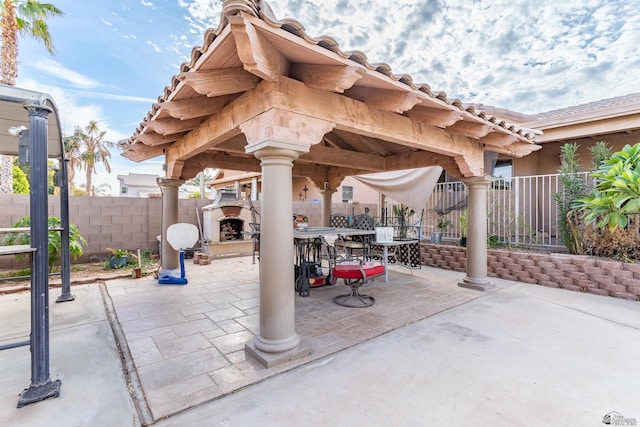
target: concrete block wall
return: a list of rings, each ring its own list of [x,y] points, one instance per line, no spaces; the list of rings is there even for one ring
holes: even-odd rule
[[[640,300],[640,263],[626,263],[602,258],[554,253],[549,254],[510,250],[488,249],[488,276],[534,284],[637,301]],[[421,263],[427,266],[464,272],[466,268],[466,247],[422,243],[421,248]]]
[[[150,248],[154,253],[158,253],[158,242],[156,237],[161,234],[162,201],[158,198],[83,197],[69,197],[69,212],[70,222],[77,226],[87,243],[84,247],[84,253],[77,261],[86,263],[93,255],[105,259],[108,253],[107,247],[124,249],[135,251],[139,245],[141,249]],[[22,218],[29,215],[29,195],[0,195],[0,227],[9,227]],[[196,209],[212,202],[207,199],[188,199],[179,201],[179,221],[197,225]],[[29,266],[28,259],[18,260],[12,256],[1,256],[0,261],[0,268],[6,269],[17,268],[25,268]],[[60,205],[59,196],[49,196],[49,215],[60,217]]]

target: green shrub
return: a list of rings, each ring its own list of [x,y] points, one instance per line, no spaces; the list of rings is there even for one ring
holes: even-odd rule
[[[29,194],[30,190],[29,182],[27,177],[23,170],[17,165],[12,165],[13,187],[13,194]]]
[[[54,265],[59,262],[62,251],[61,232],[57,231],[50,231],[48,234],[48,248],[49,256],[48,261],[49,267],[49,271],[52,271]],[[83,254],[83,246],[87,243],[76,226],[70,223],[69,226],[69,252],[74,259]],[[30,232],[17,232],[15,233],[7,233],[1,240],[3,245],[30,245]],[[48,217],[48,228],[61,228],[61,222],[59,218],[55,217]],[[13,225],[13,228],[30,227],[30,217],[24,217]]]
[[[613,154],[610,159],[603,162],[601,167],[595,172],[590,175],[597,180],[596,189],[588,196],[578,200],[575,206],[585,214],[585,220],[588,225],[595,221],[600,229],[608,227],[612,233],[617,227],[625,228],[629,221],[629,215],[640,214],[640,142],[632,146],[627,145],[620,151]]]

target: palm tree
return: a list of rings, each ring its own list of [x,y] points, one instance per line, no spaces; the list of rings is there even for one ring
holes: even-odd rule
[[[109,161],[111,155],[109,148],[115,147],[115,143],[102,140],[107,131],[100,131],[96,120],[91,120],[87,126],[85,126],[84,131],[77,126],[74,135],[78,133],[82,136],[83,146],[84,150],[80,156],[86,173],[86,187],[87,195],[93,196],[92,176],[96,171],[96,165],[102,161],[108,174],[111,172]]]
[[[84,142],[85,135],[79,127],[76,127],[73,135],[64,139],[65,156],[68,160],[67,168],[69,191],[71,195],[73,188],[73,180],[74,180],[76,171],[83,168],[82,155],[82,149]]]
[[[52,4],[42,3],[36,0],[3,0],[0,12],[0,20],[2,45],[0,50],[1,70],[1,78],[0,83],[13,86],[17,77],[18,34],[32,37],[37,40],[42,41],[49,53],[53,54],[54,50],[46,18],[63,15],[63,12]],[[10,157],[0,155],[0,176],[1,180],[0,193],[11,193],[12,183],[12,176],[11,171],[12,161]]]

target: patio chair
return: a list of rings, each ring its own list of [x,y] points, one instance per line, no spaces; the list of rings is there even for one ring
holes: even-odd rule
[[[347,307],[362,308],[372,306],[375,302],[375,298],[371,296],[362,294],[358,291],[360,287],[367,284],[370,280],[385,273],[385,269],[384,265],[370,262],[366,262],[361,259],[353,261],[347,261],[342,263],[338,263],[331,269],[331,276],[336,279],[343,279],[345,285],[350,286],[350,293],[338,295],[334,298],[334,302],[339,305]]]
[[[345,240],[344,244],[346,248],[352,256],[355,255],[360,255],[364,257],[368,257],[369,247],[373,236],[354,236],[349,240]],[[363,230],[375,230],[375,219],[370,214],[361,214],[354,216],[354,219],[352,228]]]
[[[330,215],[329,224],[330,227],[339,228],[348,228],[349,226],[349,218],[347,215],[340,213],[336,213],[338,214],[332,214]]]

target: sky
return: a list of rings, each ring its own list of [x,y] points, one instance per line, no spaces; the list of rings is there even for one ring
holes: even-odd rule
[[[465,103],[478,103],[530,114],[640,92],[640,0],[268,0],[277,19],[292,18],[301,22],[310,36],[329,35],[336,39],[343,51],[357,50],[365,53],[370,63],[387,62],[395,75],[410,74],[416,84],[427,83],[434,92],[444,91],[450,99],[458,98]],[[17,86],[50,94],[57,103],[64,136],[71,135],[76,126],[85,126],[93,119],[107,133],[104,139],[114,142],[130,137],[184,62],[188,62],[192,47],[202,45],[205,29],[218,27],[222,2],[217,0],[43,0],[54,4],[64,12],[64,16],[50,19],[49,24],[56,53],[51,57],[42,45],[24,37],[19,40],[19,61]],[[110,161],[111,175],[99,164],[93,185],[109,184],[115,196],[118,189],[117,174],[146,173],[162,175],[162,156],[138,164],[128,160],[114,147]],[[75,184],[84,184],[84,173],[77,172]]]

